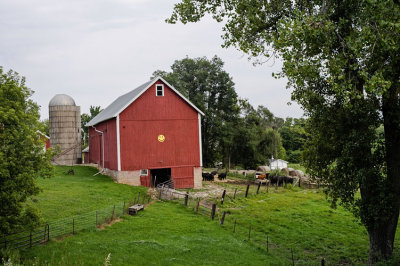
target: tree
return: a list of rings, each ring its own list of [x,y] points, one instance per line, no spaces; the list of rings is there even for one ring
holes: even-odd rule
[[[279,130],[280,135],[282,138],[282,144],[286,151],[287,155],[286,159],[292,163],[298,163],[302,162],[302,153],[304,149],[304,145],[306,141],[306,133],[305,129],[306,123],[306,119],[302,118],[295,118],[287,117],[281,128]]]
[[[232,140],[230,136],[234,122],[239,114],[239,108],[237,104],[237,96],[232,79],[229,75],[223,68],[224,62],[215,55],[210,61],[206,57],[192,59],[187,57],[181,60],[178,60],[171,66],[172,72],[167,72],[158,70],[153,73],[153,78],[160,75],[206,114],[202,119],[202,131],[203,161],[204,165],[213,166],[215,162],[219,161],[224,158],[229,158],[231,150],[229,147]]]
[[[216,21],[225,22],[223,39],[225,47],[233,46],[262,61],[275,55],[283,59],[283,68],[278,77],[284,76],[288,77],[288,86],[293,88],[292,98],[302,105],[309,120],[308,130],[312,137],[308,144],[308,151],[305,155],[309,169],[328,184],[326,191],[334,203],[340,202],[352,210],[361,220],[368,232],[370,241],[370,264],[389,257],[392,253],[400,206],[400,55],[400,1],[384,0],[345,0],[341,1],[321,0],[276,0],[268,1],[186,0],[175,5],[173,13],[168,21],[173,23],[179,20],[184,23],[199,21],[205,14],[210,13]],[[377,130],[382,124],[384,129],[383,137]],[[355,197],[360,190],[361,197]]]
[[[279,133],[275,128],[280,123],[281,119],[276,117],[264,106],[258,106],[257,110],[246,100],[241,99],[239,102],[241,113],[240,117],[234,127],[233,133],[232,162],[237,165],[241,165],[246,169],[253,169],[260,165],[265,165],[266,163],[272,156],[276,158],[285,158],[285,151],[281,143],[281,139]]]
[[[52,176],[53,168],[50,163],[51,151],[44,153],[43,148],[44,143],[41,141],[36,132],[40,126],[39,120],[38,105],[29,98],[33,92],[25,86],[25,79],[20,77],[16,72],[10,71],[5,73],[0,66],[0,176],[0,201],[2,206],[0,209],[0,233],[6,234],[18,229],[35,226],[39,221],[39,216],[37,212],[33,207],[26,204],[26,200],[30,197],[39,193],[40,189],[37,185],[35,180],[39,177],[48,177]]]
[[[47,118],[42,121],[40,121],[39,128],[40,131],[44,134],[48,136],[50,136],[49,129],[49,119]]]
[[[90,114],[88,114],[85,113],[81,114],[81,119],[82,137],[82,143],[85,147],[88,142],[89,131],[87,126],[86,128],[86,124],[90,121],[102,111],[101,107],[99,106],[90,106],[89,113]]]

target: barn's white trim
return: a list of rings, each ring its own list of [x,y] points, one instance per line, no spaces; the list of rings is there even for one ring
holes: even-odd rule
[[[164,85],[162,84],[156,84],[156,95],[157,97],[161,97],[164,96]],[[159,91],[160,88],[161,95],[158,95]]]
[[[202,143],[201,126],[201,115],[202,114],[198,113],[198,119],[199,135],[199,143],[200,159],[200,167],[204,166],[203,165],[202,154]]]
[[[121,166],[120,149],[120,128],[119,117],[119,113],[116,118],[116,125],[117,141],[117,157],[118,171],[121,171]]]

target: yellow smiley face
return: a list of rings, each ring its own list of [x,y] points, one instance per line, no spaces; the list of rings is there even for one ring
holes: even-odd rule
[[[165,136],[161,134],[158,136],[158,141],[160,142],[164,142],[165,140]]]

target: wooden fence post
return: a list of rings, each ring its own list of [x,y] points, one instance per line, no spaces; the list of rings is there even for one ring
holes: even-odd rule
[[[221,205],[223,205],[226,193],[226,190],[224,190],[221,198]]]
[[[235,188],[235,190],[234,194],[233,199],[235,199],[237,191],[237,188]]]
[[[185,197],[184,205],[187,206],[188,206],[188,204],[189,192],[186,192]]]
[[[211,217],[212,220],[214,220],[215,216],[216,208],[216,204],[214,204],[216,203],[212,204]]]
[[[245,197],[247,198],[250,185],[251,184],[248,184],[246,190]]]
[[[201,199],[197,198],[196,211],[197,214],[199,210],[199,206],[200,200]]]
[[[224,211],[220,222],[220,225],[223,225],[226,213],[226,211]]]
[[[256,194],[259,194],[260,186],[261,186],[261,182],[259,182]]]
[[[47,225],[45,225],[44,228],[43,242],[46,242],[47,229]]]
[[[294,266],[294,261],[293,250],[291,247],[291,256],[292,262],[292,266]]]

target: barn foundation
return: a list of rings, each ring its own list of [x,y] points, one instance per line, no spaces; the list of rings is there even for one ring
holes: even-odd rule
[[[145,186],[150,187],[155,182],[149,183],[153,180],[151,176],[141,176],[140,174],[140,170],[130,171],[121,171],[113,170],[105,168],[103,172],[106,175],[112,177],[113,181],[117,183],[125,184],[135,186]],[[202,167],[193,167],[194,177],[194,187],[192,188],[198,189],[202,189]],[[148,179],[148,182],[143,182],[143,179]],[[102,169],[99,165],[98,167],[99,171]],[[153,169],[153,171],[158,169]],[[143,178],[141,182],[141,177]]]

